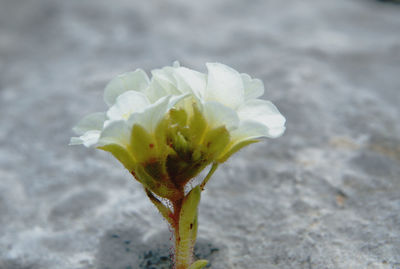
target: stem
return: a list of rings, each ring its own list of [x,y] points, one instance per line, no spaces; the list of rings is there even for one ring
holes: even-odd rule
[[[198,207],[200,200],[200,196],[201,192],[199,186],[196,186],[182,199],[173,202],[174,212],[174,223],[173,227],[175,236],[175,269],[188,269],[192,265],[193,261],[193,252],[197,234],[197,228],[198,224],[197,220],[198,214]]]
[[[186,269],[192,264],[193,260],[193,250],[195,239],[191,238],[182,238],[181,235],[182,235],[180,221],[180,214],[181,212],[183,199],[173,202],[174,214],[174,223],[172,228],[174,229],[175,244],[174,267],[176,269]]]
[[[169,223],[174,232],[175,242],[174,269],[199,269],[204,267],[207,263],[204,259],[193,263],[194,259],[193,251],[197,235],[198,219],[198,207],[200,200],[201,193],[200,186],[196,186],[185,196],[182,189],[182,198],[175,200],[169,200],[172,204],[172,210],[166,206],[156,197],[153,194],[150,190],[145,189],[147,195],[151,201],[157,208],[162,215]]]

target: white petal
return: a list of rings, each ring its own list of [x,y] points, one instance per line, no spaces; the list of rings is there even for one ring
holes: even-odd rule
[[[144,92],[144,93],[147,97],[151,103],[154,103],[161,98],[169,94],[165,89],[158,81],[159,80],[152,79],[149,86]]]
[[[105,102],[110,106],[114,104],[118,96],[127,91],[144,91],[148,87],[149,83],[149,79],[146,73],[142,69],[138,69],[133,72],[129,72],[118,76],[111,80],[105,88],[104,97]]]
[[[225,65],[217,63],[207,63],[208,74],[208,78],[206,91],[205,96],[205,100],[210,101],[216,101],[235,109],[244,101],[244,89],[242,79],[239,73],[235,70]]]
[[[263,95],[264,93],[264,85],[262,81],[258,79],[253,79],[247,74],[243,73],[241,75],[244,86],[244,96],[245,100],[248,100],[257,98]]]
[[[205,92],[206,84],[207,86],[206,76],[205,74],[183,67],[178,67],[180,68],[176,68],[174,73],[176,80],[178,84],[178,88],[182,90],[184,92],[189,92],[193,94],[197,97],[201,99],[203,98]]]
[[[99,139],[100,135],[100,131],[96,130],[92,130],[85,132],[82,136],[78,137],[72,137],[70,141],[69,145],[78,145],[82,144],[87,147],[89,147],[97,143]]]
[[[152,75],[152,82],[154,81],[158,83],[154,85],[160,87],[169,95],[172,94],[180,94],[182,93],[178,88],[177,82],[173,74],[174,72],[174,68],[168,66],[161,69],[155,69],[151,71]]]
[[[229,130],[237,127],[239,123],[239,119],[237,113],[232,109],[217,102],[213,101],[209,101],[202,104],[203,112],[206,119],[208,123],[212,128],[217,127],[223,125]]]
[[[102,146],[109,144],[118,144],[124,147],[128,145],[129,144],[130,136],[130,130],[128,126],[124,120],[120,120],[122,121],[114,121],[109,124],[108,125],[101,133],[98,143],[101,147]]]
[[[242,120],[238,128],[231,132],[232,140],[236,140],[237,144],[242,141],[253,139],[256,139],[265,137],[270,138],[275,138],[281,136],[285,130],[284,126],[273,128],[271,128],[259,122],[254,121],[250,120]]]
[[[116,98],[116,102],[107,112],[107,117],[111,120],[117,120],[128,119],[131,114],[134,113],[144,111],[144,109],[150,105],[149,101],[145,94],[140,92],[134,91],[127,91]]]
[[[182,94],[180,95],[175,95],[171,96],[170,100],[169,98],[168,108],[167,106],[167,111],[168,111],[173,107],[179,102],[184,99],[185,99],[191,95],[189,94]]]
[[[144,111],[140,113],[136,113],[132,114],[128,121],[128,126],[132,127],[135,124],[139,124],[151,133],[154,132],[157,125],[170,109],[178,102],[189,95],[185,94],[185,95],[173,96],[165,96],[160,99],[155,103],[151,105]]]
[[[256,122],[265,125],[269,129],[276,129],[283,128],[285,124],[285,119],[272,102],[259,99],[253,99],[248,101],[238,109],[238,115],[241,120],[248,120]]]
[[[106,120],[106,116],[104,112],[96,112],[98,113],[93,113],[85,117],[81,120],[79,122],[73,129],[74,132],[79,135],[82,135],[88,131],[93,130],[101,130],[103,126],[104,121]]]

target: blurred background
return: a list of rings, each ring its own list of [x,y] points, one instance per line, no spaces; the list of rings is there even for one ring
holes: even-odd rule
[[[149,71],[179,60],[183,66],[206,72],[204,62],[221,62],[263,80],[266,86],[264,98],[273,101],[287,119],[287,130],[283,137],[249,146],[223,165],[211,180],[204,194],[200,208],[199,240],[196,252],[199,257],[209,259],[213,268],[261,269],[274,268],[400,268],[400,6],[394,1],[355,0],[319,1],[227,0],[177,1],[167,0],[87,0],[83,1],[41,0],[30,1],[0,0],[0,269],[90,269],[169,268],[170,243],[167,226],[147,198],[141,187],[121,165],[108,154],[94,149],[67,146],[74,124],[88,113],[105,110],[102,94],[106,84],[114,75],[139,68]]]

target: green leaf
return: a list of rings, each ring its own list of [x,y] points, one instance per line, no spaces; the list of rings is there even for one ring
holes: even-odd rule
[[[191,190],[186,196],[183,200],[180,214],[179,227],[180,233],[182,232],[186,233],[192,230],[197,214],[197,210],[200,199],[201,193],[200,188],[201,187],[197,186]],[[181,238],[186,237],[186,234],[180,234]]]
[[[117,144],[109,144],[104,146],[98,147],[100,149],[109,152],[124,165],[124,167],[130,171],[132,171],[134,168],[136,164],[132,155],[123,147]]]
[[[157,157],[157,147],[155,138],[145,129],[141,125],[135,124],[132,129],[131,138],[131,142],[130,149],[134,156],[138,162],[145,162],[152,158]]]
[[[221,158],[220,156],[217,161],[220,163],[222,163],[226,161],[229,157],[244,147],[253,143],[259,142],[259,140],[247,140],[234,144],[233,146],[227,147],[228,150],[221,154]]]
[[[188,269],[201,269],[205,267],[208,263],[208,261],[206,260],[199,260],[195,262],[191,265],[190,265]]]
[[[190,234],[192,241],[193,246],[192,244],[193,248],[197,237],[198,225],[198,210],[196,210],[196,214],[194,218],[192,230],[191,228],[191,236]]]
[[[200,187],[196,186],[187,194],[183,200],[180,215],[180,220],[179,224],[180,228],[180,231],[184,230],[183,227],[185,227],[189,230],[191,230],[190,225],[191,224],[193,224],[194,219],[197,213],[197,209],[200,199],[201,194]]]

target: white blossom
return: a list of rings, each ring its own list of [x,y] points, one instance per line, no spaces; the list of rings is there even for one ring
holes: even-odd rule
[[[225,160],[230,156],[229,151],[238,146],[231,154],[249,142],[257,141],[261,138],[275,138],[283,134],[285,127],[285,119],[272,102],[260,99],[264,92],[264,86],[261,80],[252,78],[247,74],[242,74],[227,66],[219,63],[206,63],[208,74],[201,73],[181,66],[176,61],[173,66],[152,70],[151,80],[142,69],[120,75],[113,79],[105,88],[104,99],[109,108],[106,112],[100,112],[89,115],[82,119],[73,130],[80,136],[71,138],[71,145],[82,144],[88,147],[93,146],[101,147],[106,145],[115,144],[130,151],[132,127],[136,124],[142,126],[151,135],[156,136],[156,129],[160,122],[168,116],[171,109],[183,109],[189,118],[193,116],[193,107],[194,103],[205,119],[209,129],[217,128],[223,126],[229,133],[229,142],[218,158]],[[227,154],[224,159],[223,154]]]

